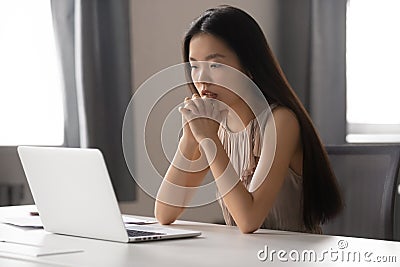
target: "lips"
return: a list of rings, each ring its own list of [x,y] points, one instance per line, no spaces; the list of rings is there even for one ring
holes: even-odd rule
[[[214,93],[206,89],[204,89],[201,91],[201,95],[204,96],[212,98],[215,98],[213,99],[217,98],[217,94]]]

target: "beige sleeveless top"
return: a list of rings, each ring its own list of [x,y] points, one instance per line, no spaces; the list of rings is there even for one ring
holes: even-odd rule
[[[231,132],[226,125],[226,119],[222,122],[218,132],[218,135],[229,158],[232,165],[239,176],[241,181],[248,190],[250,186],[253,174],[257,165],[261,152],[263,138],[262,137],[266,123],[269,117],[270,111],[266,110],[258,116],[258,120],[255,118],[248,124],[246,128],[239,132]],[[262,228],[291,231],[320,233],[321,230],[319,226],[313,231],[307,230],[304,224],[303,216],[302,197],[302,178],[289,168],[280,192],[278,194],[274,204],[261,227]],[[221,197],[218,197],[225,221],[227,225],[236,225],[223,201]],[[277,106],[271,105],[271,111]]]

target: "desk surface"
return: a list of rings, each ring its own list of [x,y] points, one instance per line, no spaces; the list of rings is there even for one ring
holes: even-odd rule
[[[182,221],[178,221],[169,227],[198,230],[202,232],[202,236],[194,238],[137,243],[128,244],[67,236],[48,233],[42,229],[27,229],[0,223],[0,239],[32,244],[49,248],[82,249],[84,252],[38,257],[33,257],[14,255],[0,251],[0,266],[98,266],[163,266],[268,266],[273,265],[292,266],[310,266],[314,261],[324,266],[356,265],[361,266],[398,266],[400,262],[400,242],[333,236],[318,235],[268,230],[259,230],[253,234],[241,234],[236,227]],[[33,210],[34,206],[0,207],[0,218],[26,215]],[[382,265],[383,261],[390,262]]]

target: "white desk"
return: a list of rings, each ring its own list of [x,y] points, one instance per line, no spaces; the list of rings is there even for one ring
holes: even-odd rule
[[[159,241],[127,244],[59,235],[48,233],[41,229],[28,230],[5,224],[0,224],[0,239],[5,239],[47,247],[83,249],[83,252],[68,254],[38,257],[14,256],[0,251],[0,265],[9,267],[18,266],[105,266],[109,267],[126,266],[153,266],[158,267],[175,266],[269,266],[273,265],[288,266],[307,266],[314,265],[312,251],[308,254],[304,250],[310,251],[314,250],[320,260],[324,254],[325,260],[319,263],[323,266],[339,266],[346,265],[369,266],[398,266],[400,262],[400,242],[395,242],[334,236],[314,235],[298,233],[267,230],[260,230],[253,234],[245,235],[240,233],[235,227],[231,227],[202,223],[178,221],[171,226],[202,231],[202,236],[195,238]],[[32,210],[32,206],[0,207],[0,218],[25,215]],[[277,252],[273,254],[273,259],[269,258],[264,261],[259,260],[257,255],[260,250],[264,250],[267,245],[269,252],[283,250],[280,261]],[[385,260],[397,261],[395,263],[373,263],[374,260],[381,259],[376,256],[393,256]],[[300,261],[296,263],[293,259],[297,258],[296,250],[299,254]],[[358,253],[360,257],[360,263],[354,263],[354,257],[358,261]],[[348,244],[346,248],[340,250],[339,246]],[[264,257],[263,252],[259,257]],[[350,254],[350,260],[346,259]],[[309,258],[311,254],[311,262]]]

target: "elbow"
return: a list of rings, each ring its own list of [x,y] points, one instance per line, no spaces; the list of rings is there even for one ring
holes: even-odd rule
[[[260,228],[264,221],[264,218],[260,216],[258,216],[259,214],[254,215],[252,214],[246,214],[246,216],[242,216],[241,218],[237,218],[235,221],[241,233],[246,234],[251,234],[258,230]]]
[[[241,222],[243,223],[238,224],[240,223],[237,224],[240,231],[244,234],[251,234],[258,230],[260,227],[260,225],[252,223],[253,222]]]
[[[176,219],[169,218],[165,218],[158,216],[156,216],[157,221],[162,225],[167,225],[172,224],[175,220]]]
[[[240,227],[239,225],[239,228],[241,232],[241,233],[246,234],[251,234],[258,230],[260,228],[258,227]]]
[[[175,220],[176,219],[169,216],[164,216],[159,214],[155,214],[155,217],[158,222],[162,225],[167,225],[172,224]]]
[[[154,211],[154,215],[157,221],[162,225],[167,225],[171,224],[176,220],[176,216],[172,216],[171,212],[166,211],[161,208],[162,207],[157,208],[157,204]]]

